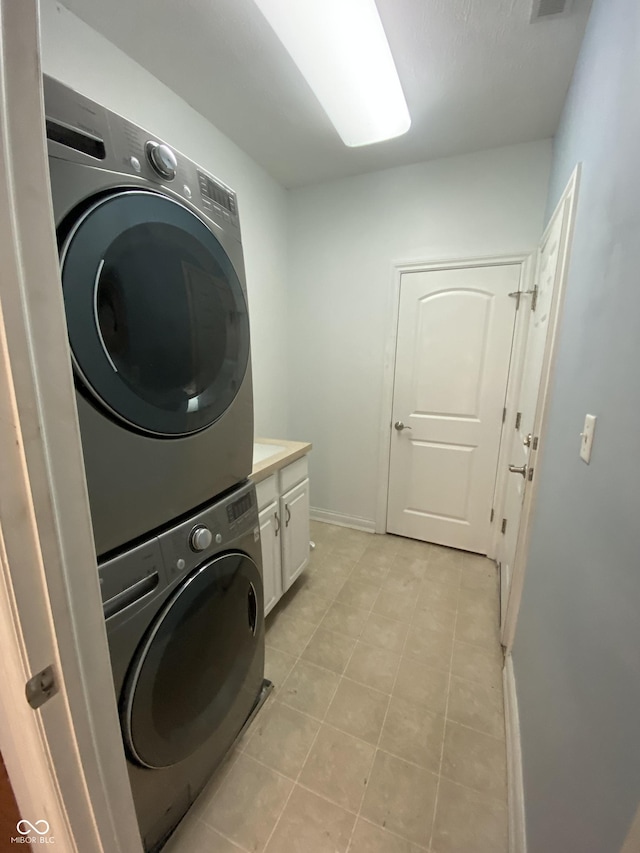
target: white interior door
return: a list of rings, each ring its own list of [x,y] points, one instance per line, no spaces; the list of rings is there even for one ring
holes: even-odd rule
[[[512,576],[512,572],[520,527],[522,507],[528,482],[529,471],[532,467],[538,444],[538,437],[533,433],[550,323],[555,317],[557,285],[563,254],[564,205],[553,217],[539,247],[533,297],[528,299],[527,309],[531,312],[516,417],[513,431],[508,465],[516,470],[507,474],[503,522],[505,534],[500,552],[501,574],[501,622],[505,614]]]
[[[494,490],[517,301],[508,294],[519,289],[520,263],[454,269],[409,271],[402,274],[393,396],[387,525],[388,532],[486,554],[489,542],[491,504]]]

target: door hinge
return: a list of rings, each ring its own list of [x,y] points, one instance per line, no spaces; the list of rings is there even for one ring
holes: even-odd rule
[[[506,419],[507,409],[507,408],[503,408],[502,421],[503,425]]]
[[[517,412],[515,422],[515,428],[517,431],[520,427],[521,423],[522,414],[521,412]]]
[[[490,515],[490,522],[493,522],[495,513],[495,511],[492,507]]]
[[[506,532],[507,526],[507,519],[505,518],[502,519],[501,529],[501,533],[504,534]]]
[[[520,303],[520,299],[522,296],[531,295],[531,310],[534,311],[536,310],[538,294],[538,287],[537,285],[531,290],[509,292],[508,296],[516,299],[516,310],[518,310]]]
[[[37,709],[50,699],[54,695],[58,692],[59,688],[55,676],[53,666],[50,665],[35,675],[26,682],[25,689],[26,698],[28,702],[33,709]]]

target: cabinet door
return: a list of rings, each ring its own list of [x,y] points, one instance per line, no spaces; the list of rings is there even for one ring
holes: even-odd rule
[[[280,501],[282,520],[282,555],[283,559],[282,570],[282,579],[284,592],[289,588],[308,563],[309,557],[310,526],[309,519],[309,480],[307,479],[281,496]]]
[[[259,519],[263,568],[263,577],[265,616],[272,609],[282,595],[282,568],[280,538],[280,519],[278,515],[278,504],[274,501],[259,513]]]

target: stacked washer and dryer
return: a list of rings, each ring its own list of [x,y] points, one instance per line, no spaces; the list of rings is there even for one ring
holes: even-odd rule
[[[252,466],[253,412],[246,286],[236,198],[229,188],[146,131],[52,79],[44,77],[45,105],[51,184],[69,339],[107,634],[131,785],[145,850],[158,850],[197,796],[258,705],[264,693],[264,617],[260,543],[255,488],[247,481]]]

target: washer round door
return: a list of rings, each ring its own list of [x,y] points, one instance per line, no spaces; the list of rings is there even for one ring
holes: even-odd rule
[[[171,766],[187,758],[209,739],[233,707],[243,687],[262,638],[263,606],[262,580],[257,566],[245,553],[232,552],[216,558],[196,569],[168,600],[153,622],[133,661],[124,685],[121,710],[123,735],[131,756],[144,767],[157,769]]]
[[[205,223],[185,206],[165,196],[150,191],[118,190],[84,210],[64,237],[61,249],[61,272],[71,351],[82,384],[107,411],[134,429],[160,436],[178,436],[197,432],[216,421],[231,404],[242,384],[249,360],[249,325],[246,301],[236,270],[218,239]]]

